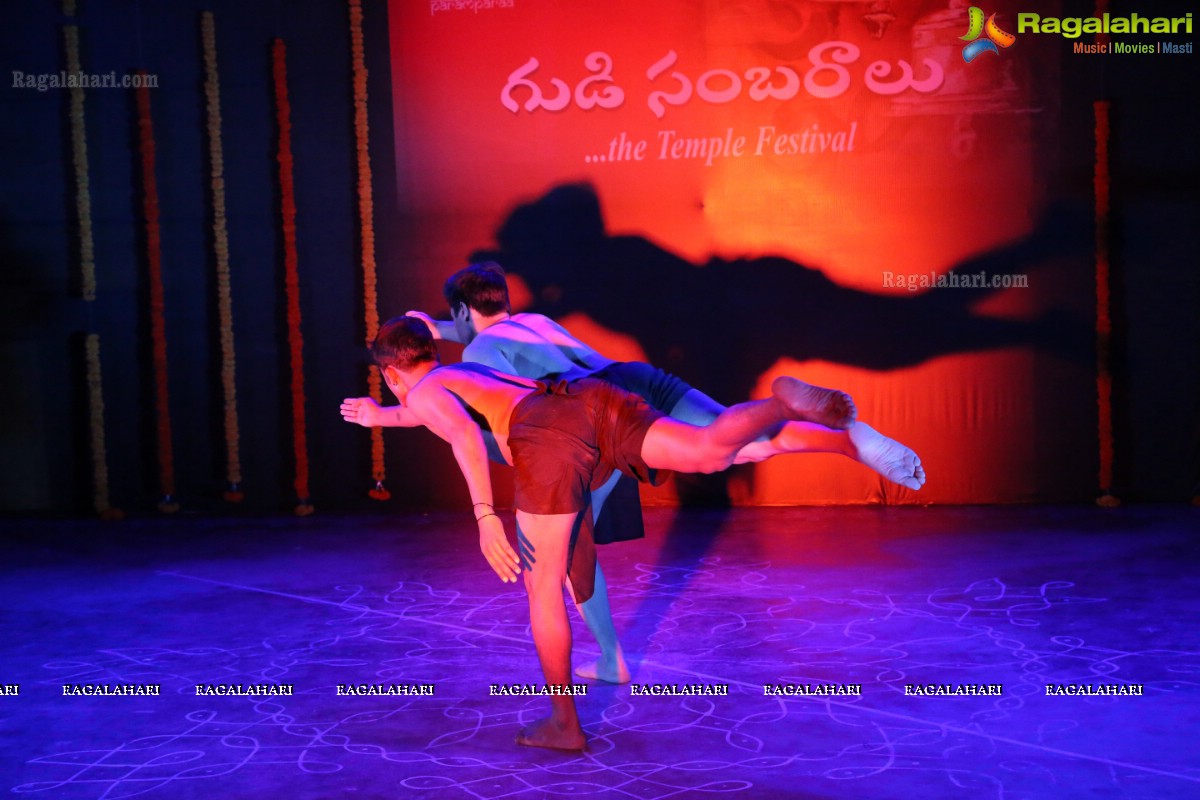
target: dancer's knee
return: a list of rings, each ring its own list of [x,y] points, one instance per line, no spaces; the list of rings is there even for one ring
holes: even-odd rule
[[[720,446],[710,441],[706,437],[700,440],[699,445],[692,453],[693,472],[707,474],[717,473],[728,469],[733,463],[736,456],[736,451],[732,451],[727,447]]]
[[[537,564],[523,570],[522,575],[525,588],[530,597],[541,597],[560,594],[566,578],[564,571],[554,571],[541,564]]]

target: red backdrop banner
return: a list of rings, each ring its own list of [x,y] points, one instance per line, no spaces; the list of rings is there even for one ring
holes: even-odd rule
[[[420,307],[441,312],[440,283],[472,257],[495,257],[514,275],[516,304],[552,315],[613,358],[644,358],[685,377],[726,404],[764,393],[775,375],[786,372],[853,392],[864,420],[914,447],[928,467],[929,482],[921,493],[905,490],[838,456],[790,457],[734,473],[724,490],[738,503],[1003,502],[1076,498],[1090,488],[1096,471],[1091,340],[1087,298],[1070,298],[1071,278],[1088,264],[1052,212],[1055,188],[1044,173],[1056,147],[1059,100],[1054,72],[1062,43],[1024,35],[1005,45],[1012,10],[1004,6],[973,48],[968,8],[936,3],[771,2],[476,0],[397,0],[390,5],[397,168],[407,251],[388,279],[384,314]]]

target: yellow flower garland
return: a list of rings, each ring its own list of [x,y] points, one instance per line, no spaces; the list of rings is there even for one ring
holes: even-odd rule
[[[205,72],[205,90],[210,164],[210,179],[213,208],[213,246],[216,274],[218,315],[222,361],[221,376],[223,390],[227,488],[222,495],[228,502],[239,502],[245,498],[240,486],[242,481],[239,445],[239,423],[237,411],[235,355],[223,166],[219,77],[217,68],[214,18],[211,11],[202,13],[202,37]]]
[[[104,422],[105,411],[102,387],[99,334],[91,333],[85,337],[86,380],[90,422],[91,450],[93,465],[93,500],[94,510],[102,519],[111,520],[120,519],[123,515],[120,510],[110,506]]]
[[[69,90],[69,114],[72,142],[72,155],[76,184],[76,213],[78,225],[81,276],[80,287],[83,299],[90,302],[96,299],[96,279],[95,272],[88,159],[84,110],[84,89],[76,85]],[[78,28],[73,25],[64,26],[64,37],[68,74],[78,74],[82,71],[80,58]]]
[[[89,175],[84,108],[84,90],[79,86],[69,91],[69,118],[76,189],[76,208],[80,253],[80,288],[83,299],[88,302],[96,300],[96,287]],[[120,510],[110,505],[104,419],[105,410],[103,397],[98,333],[86,334],[84,342],[93,484],[93,508],[102,519],[115,520],[124,516]],[[74,74],[81,72],[81,65],[78,28],[73,25],[63,26],[64,42],[68,71]],[[64,0],[62,8],[65,16],[74,16],[76,11],[73,0]]]

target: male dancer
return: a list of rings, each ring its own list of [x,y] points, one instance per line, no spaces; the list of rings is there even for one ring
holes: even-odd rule
[[[651,407],[674,418],[697,425],[711,423],[726,407],[681,380],[649,365],[637,362],[613,362],[576,338],[552,320],[539,314],[511,314],[505,273],[499,265],[487,262],[460,269],[445,282],[444,292],[453,320],[439,322],[420,312],[408,312],[428,323],[434,337],[465,344],[462,361],[484,364],[505,373],[537,379],[575,379],[589,375],[610,381],[642,397]],[[896,483],[919,490],[925,481],[924,469],[914,451],[878,433],[866,423],[858,422],[843,430],[812,422],[788,422],[776,432],[742,448],[735,463],[757,462],[777,454],[809,452],[837,452],[865,464]],[[601,649],[600,659],[577,668],[579,676],[616,683],[628,683],[630,676],[613,623],[605,578],[598,562],[592,598],[577,607]],[[636,484],[618,471],[591,495],[597,543],[640,537],[642,528]],[[389,412],[362,398],[351,401],[357,405],[358,421],[365,426],[392,425]],[[604,510],[614,505],[627,507],[612,515],[625,530],[614,531],[601,524]]]
[[[545,315],[527,313],[511,314],[507,284],[503,268],[491,261],[460,269],[447,280],[443,289],[453,320],[440,322],[417,310],[407,313],[425,321],[435,337],[464,344],[463,361],[484,364],[502,372],[540,380],[552,378],[571,380],[587,375],[607,380],[640,396],[658,411],[679,420],[702,426],[714,420],[726,407],[673,375],[641,362],[617,362],[601,355]],[[918,491],[925,483],[925,472],[913,450],[852,419],[852,425],[835,428],[823,420],[787,424],[739,451],[735,464],[755,463],[780,454],[816,452],[839,453],[864,464],[892,481]]]
[[[469,489],[479,528],[481,550],[500,579],[513,583],[521,572],[529,600],[532,634],[547,685],[565,687],[570,683],[571,633],[561,592],[569,569],[577,602],[587,601],[595,568],[588,510],[590,487],[601,485],[615,469],[649,483],[663,479],[660,471],[713,472],[728,469],[744,446],[790,420],[817,420],[834,428],[852,424],[855,408],[849,395],[786,377],[774,381],[772,398],[739,404],[722,412],[711,424],[699,427],[665,417],[637,397],[605,381],[588,378],[549,385],[466,363],[441,367],[431,332],[422,320],[402,316],[382,325],[371,350],[387,385],[401,404],[391,415],[395,426],[424,426],[450,444]],[[572,696],[566,693],[551,696],[551,715],[525,728],[516,739],[519,744],[579,751],[586,744]],[[513,551],[493,507],[488,457],[515,466],[515,502],[521,558]],[[344,403],[342,412],[348,421],[357,422],[358,405]]]

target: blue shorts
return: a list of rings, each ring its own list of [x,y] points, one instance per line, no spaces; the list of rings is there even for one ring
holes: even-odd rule
[[[679,401],[692,387],[677,377],[649,364],[641,362],[616,362],[598,371],[591,376],[610,382],[642,398],[650,406],[663,414],[669,414]]]

